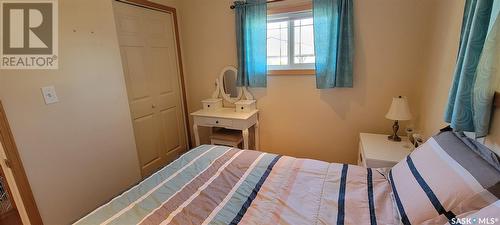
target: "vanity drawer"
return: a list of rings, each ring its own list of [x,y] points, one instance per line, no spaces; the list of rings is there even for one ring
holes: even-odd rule
[[[204,118],[200,118],[201,125],[216,126],[230,127],[233,125],[233,121],[229,119],[214,118],[202,117]]]
[[[254,100],[241,100],[235,103],[236,111],[237,112],[250,112],[256,109],[256,101]]]
[[[222,108],[222,99],[204,99],[206,100],[202,100],[203,108],[204,110],[209,111],[216,111]]]

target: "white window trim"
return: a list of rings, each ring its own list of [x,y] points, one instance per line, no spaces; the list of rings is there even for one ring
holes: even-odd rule
[[[267,22],[279,22],[288,21],[288,65],[268,65],[268,70],[298,70],[311,69],[315,69],[315,63],[309,63],[295,64],[293,60],[294,60],[294,55],[295,51],[294,46],[295,41],[294,38],[294,30],[293,20],[301,19],[306,18],[312,17],[312,13],[311,9],[306,11],[277,14],[268,16]]]

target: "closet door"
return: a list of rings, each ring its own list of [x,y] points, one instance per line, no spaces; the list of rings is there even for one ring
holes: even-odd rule
[[[171,14],[138,7],[114,1],[114,8],[122,61],[136,142],[142,175],[146,176],[167,164],[177,157],[180,153],[186,150],[186,132],[183,114],[179,67],[178,65],[173,23],[173,18]]]

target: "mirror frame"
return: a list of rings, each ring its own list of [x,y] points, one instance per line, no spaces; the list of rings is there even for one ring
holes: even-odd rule
[[[248,100],[254,100],[254,98],[252,94],[248,91],[246,87],[241,87],[237,86],[238,95],[239,96],[235,98],[231,98],[230,95],[226,94],[224,88],[224,83],[223,85],[224,80],[223,78],[226,71],[230,70],[234,72],[237,77],[237,68],[234,66],[229,65],[223,68],[219,76],[215,81],[216,89],[212,94],[212,98],[217,99],[221,95],[223,99],[224,100],[232,104],[244,98]]]

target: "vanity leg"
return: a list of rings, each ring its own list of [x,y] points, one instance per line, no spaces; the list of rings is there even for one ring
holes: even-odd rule
[[[260,148],[260,139],[259,130],[260,132],[259,125],[259,121],[257,120],[255,125],[254,125],[255,141],[255,150],[259,150]]]
[[[200,145],[200,139],[199,135],[198,126],[197,124],[193,124],[193,131],[195,138],[195,145],[196,147]]]
[[[244,149],[247,149],[245,150],[249,149],[249,133],[248,128],[243,130],[242,131]]]

